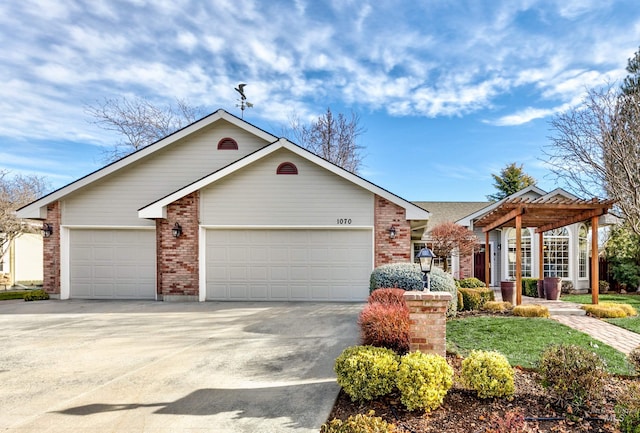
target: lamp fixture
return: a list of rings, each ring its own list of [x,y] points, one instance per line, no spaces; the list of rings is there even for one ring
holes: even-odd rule
[[[53,232],[53,227],[49,224],[45,222],[44,221],[42,228],[41,227],[42,236],[45,238],[47,238],[51,236]]]
[[[390,239],[394,239],[396,236],[397,232],[395,226],[391,226],[388,231],[389,231],[389,237]]]
[[[424,288],[428,291],[430,290],[430,284],[429,273],[431,272],[433,261],[436,256],[429,248],[426,247],[421,249],[419,253],[415,257],[419,259],[421,271],[422,271],[424,275],[423,280],[424,284]]]
[[[182,229],[181,225],[177,222],[176,222],[173,227],[172,230],[172,235],[176,238],[180,237],[182,234]]]

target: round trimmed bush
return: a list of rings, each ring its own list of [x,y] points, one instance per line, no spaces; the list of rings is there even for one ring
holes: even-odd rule
[[[464,384],[476,391],[479,398],[509,397],[515,393],[514,374],[513,370],[505,356],[495,351],[480,351],[474,350],[468,357],[463,360],[462,365],[461,377]]]
[[[337,382],[351,398],[354,401],[367,401],[390,393],[394,389],[399,363],[399,356],[390,349],[370,346],[353,346],[344,350],[336,360],[334,367],[337,377]]]
[[[358,414],[349,416],[345,422],[339,419],[334,419],[326,423],[321,426],[320,433],[393,433],[397,431],[394,425],[386,422],[380,417],[375,417],[375,411],[370,411],[368,415]]]
[[[405,290],[397,288],[381,288],[376,290],[371,293],[368,299],[368,303],[372,304],[377,303],[388,305],[395,305],[406,306],[406,302],[404,298]]]
[[[486,287],[485,283],[479,279],[474,277],[470,277],[460,280],[459,283],[461,288],[475,288]]]
[[[456,286],[455,281],[451,274],[445,272],[439,268],[433,268],[430,274],[430,287],[431,291],[451,292],[452,298],[447,309],[447,317],[455,317],[458,309],[458,290]]]
[[[401,394],[401,402],[411,411],[418,409],[424,409],[426,413],[441,406],[444,398],[453,383],[453,371],[444,357],[432,354],[426,354],[416,351],[403,356],[397,374],[397,387]]]
[[[384,288],[398,288],[406,290],[422,290],[424,286],[422,279],[422,274],[419,265],[411,263],[393,263],[379,266],[372,271],[370,278],[370,293],[377,289]]]
[[[409,350],[410,340],[410,333],[409,310],[406,305],[390,304],[384,304],[375,302],[367,305],[360,314],[358,322],[361,331],[362,343],[366,345],[389,348],[400,354],[404,354]]]

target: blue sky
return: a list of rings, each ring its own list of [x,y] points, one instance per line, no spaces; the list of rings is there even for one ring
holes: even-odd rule
[[[494,192],[491,176],[512,161],[522,165],[547,191],[557,186],[545,167],[542,154],[551,134],[549,122],[553,115],[578,104],[586,89],[624,78],[627,60],[640,47],[640,5],[637,0],[432,0],[426,1],[356,0],[253,0],[85,0],[13,0],[0,3],[0,169],[45,176],[56,189],[102,166],[103,149],[119,139],[92,124],[84,108],[106,98],[142,96],[162,106],[181,98],[210,112],[221,108],[240,116],[235,88],[240,81],[248,84],[244,91],[254,107],[245,111],[245,120],[280,136],[292,115],[311,121],[330,107],[333,112],[358,113],[365,131],[359,143],[366,147],[362,177],[407,199],[427,201],[481,201]]]

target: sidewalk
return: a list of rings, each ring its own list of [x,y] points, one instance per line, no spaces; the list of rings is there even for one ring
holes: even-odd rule
[[[546,306],[549,310],[551,315],[551,319],[577,330],[585,333],[625,354],[629,354],[632,350],[640,345],[640,334],[635,333],[611,324],[603,320],[586,315],[585,311],[581,309],[579,304],[561,301],[553,301],[537,298],[522,296],[522,304],[537,304]],[[496,300],[501,300],[500,287],[494,287],[493,289],[496,296]]]

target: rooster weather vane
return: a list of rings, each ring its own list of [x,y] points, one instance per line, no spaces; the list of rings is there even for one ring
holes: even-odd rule
[[[242,83],[240,83],[237,88],[233,88],[240,94],[239,104],[236,104],[236,107],[240,107],[241,109],[241,117],[243,120],[243,116],[245,108],[252,108],[253,106],[252,102],[247,101],[246,95],[244,93],[244,87],[248,84]]]

